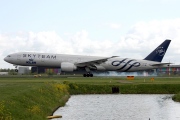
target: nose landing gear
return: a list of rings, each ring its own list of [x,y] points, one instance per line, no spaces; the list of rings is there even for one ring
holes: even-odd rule
[[[18,72],[18,69],[15,69],[15,72]]]
[[[18,66],[15,66],[15,72],[18,72]]]

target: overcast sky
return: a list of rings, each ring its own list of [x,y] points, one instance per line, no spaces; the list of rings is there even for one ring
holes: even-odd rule
[[[94,55],[99,56],[114,56],[127,57],[139,59],[143,59],[160,44],[166,39],[170,39],[172,40],[168,50],[162,62],[169,62],[177,64],[180,64],[180,6],[180,0],[0,0],[0,68],[15,68],[10,64],[3,61],[4,57],[12,53],[25,51],[46,52],[66,54]]]

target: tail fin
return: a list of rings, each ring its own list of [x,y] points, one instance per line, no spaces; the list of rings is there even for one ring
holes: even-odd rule
[[[164,56],[169,45],[171,41],[172,40],[165,40],[162,44],[158,46],[155,50],[148,55],[144,60],[154,61],[161,62]]]

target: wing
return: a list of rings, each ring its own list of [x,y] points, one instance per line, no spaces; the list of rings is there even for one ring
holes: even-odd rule
[[[109,57],[101,59],[92,60],[83,62],[79,62],[75,63],[75,65],[80,67],[85,66],[93,66],[99,64],[100,64],[107,61],[107,60],[111,58],[117,57],[119,56],[111,56],[113,57]]]

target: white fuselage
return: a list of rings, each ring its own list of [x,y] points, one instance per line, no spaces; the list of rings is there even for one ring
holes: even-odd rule
[[[120,71],[125,72],[130,71],[128,72],[134,71],[138,71],[152,69],[159,68],[156,66],[151,66],[154,64],[158,64],[161,62],[157,62],[145,60],[140,60],[127,58],[113,57],[108,57],[110,58],[105,57],[92,56],[74,55],[59,54],[45,53],[25,52],[19,52],[21,53],[16,53],[8,55],[4,60],[12,64],[24,66],[36,66],[55,67],[60,67],[61,69],[61,64],[64,63],[70,63],[76,66],[77,67],[85,67],[88,65],[90,69],[95,67],[97,69],[95,70],[114,71]],[[105,59],[107,58],[107,60],[99,62],[98,60],[102,60]]]

